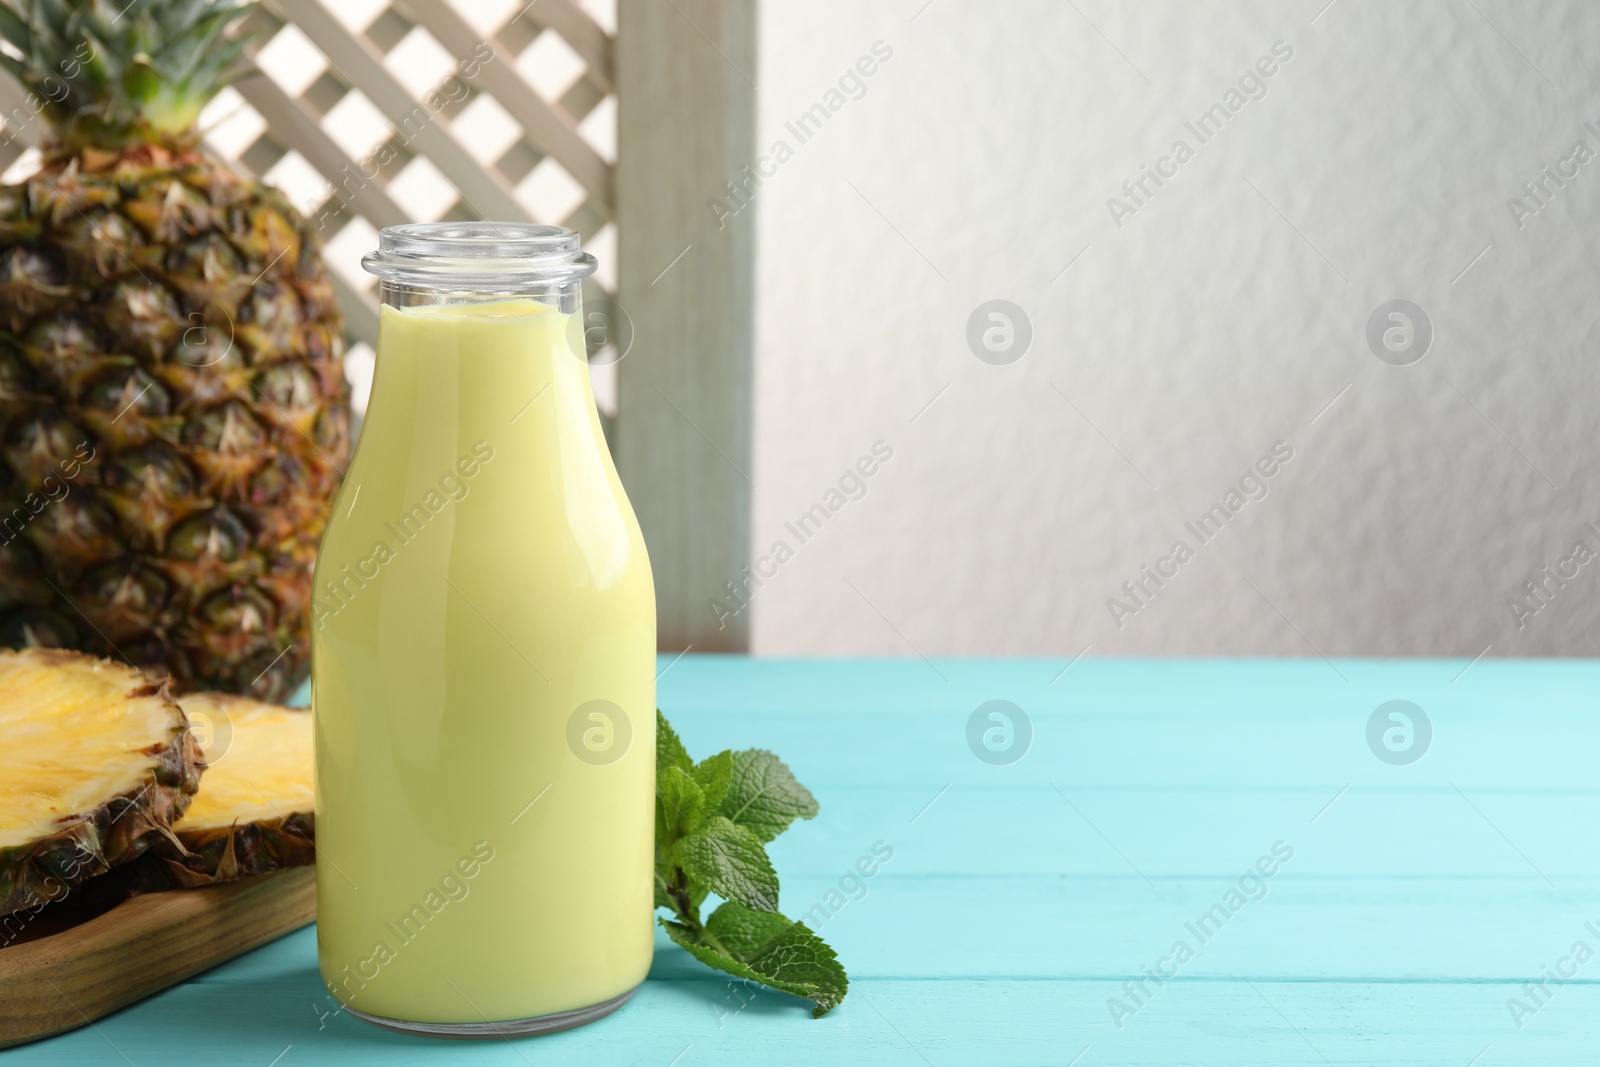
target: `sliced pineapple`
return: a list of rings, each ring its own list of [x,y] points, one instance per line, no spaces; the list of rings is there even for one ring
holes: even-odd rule
[[[184,817],[172,826],[174,840],[161,841],[127,873],[133,892],[210,884],[314,862],[313,741],[311,715],[308,710],[282,707],[216,692],[182,696],[181,704],[194,723],[208,762],[201,790]]]
[[[33,908],[67,895],[74,886],[140,854],[183,814],[199,784],[203,760],[185,714],[161,684],[151,684],[135,669],[67,651],[33,649],[0,653],[0,748],[5,766],[0,772],[0,915]]]

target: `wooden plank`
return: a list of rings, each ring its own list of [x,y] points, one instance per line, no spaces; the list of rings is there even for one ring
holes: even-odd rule
[[[161,1062],[175,1041],[218,1061],[266,1064],[285,1051],[354,1067],[395,1063],[523,1066],[534,1051],[546,1062],[609,1065],[667,1063],[690,1047],[694,1064],[966,1064],[1065,1065],[1091,1045],[1076,1067],[1128,1064],[1307,1065],[1374,1063],[1463,1067],[1490,1044],[1496,1053],[1479,1064],[1592,1065],[1592,1019],[1600,1007],[1600,987],[1588,982],[1550,986],[1553,996],[1519,1031],[1509,1019],[1507,999],[1526,997],[1523,977],[1482,982],[1374,981],[1307,981],[1187,974],[1156,987],[1138,1012],[1117,1027],[1106,1006],[1111,997],[1126,998],[1122,982],[1144,978],[1137,969],[1094,978],[966,979],[956,976],[856,977],[844,1004],[822,1020],[813,1020],[800,1002],[769,990],[754,989],[702,968],[661,938],[656,969],[630,1004],[608,1021],[527,1042],[430,1043],[380,1032],[340,1011],[316,978],[314,931],[306,930],[100,1024],[6,1054],[7,1067],[41,1067],[118,1062],[113,1047],[137,1063]],[[1315,946],[1295,943],[1277,946],[1277,954],[1299,956]]]
[[[495,98],[511,117],[522,126],[525,136],[545,154],[554,157],[591,195],[590,203],[597,203],[609,214],[612,202],[611,169],[579,132],[569,117],[558,113],[526,83],[511,64],[511,57],[498,54],[492,62],[483,64],[475,81]],[[446,50],[458,57],[471,56],[483,40],[448,4],[422,1],[404,9],[435,37]]]
[[[1600,989],[1590,960],[1567,982],[1546,977],[1571,966],[1574,942],[1598,948],[1600,859],[1583,846],[1600,804],[1591,769],[1600,662],[1482,661],[1452,686],[1466,661],[1335,661],[1347,684],[1320,661],[1198,662],[1082,661],[1051,687],[1066,661],[939,662],[943,683],[920,661],[796,662],[693,656],[662,658],[661,702],[695,755],[752,744],[773,747],[820,796],[821,814],[790,829],[770,847],[791,916],[828,903],[831,914],[817,923],[853,975],[841,1008],[815,1021],[798,1001],[712,973],[657,934],[655,966],[635,999],[608,1021],[528,1042],[430,1043],[376,1031],[340,1011],[317,979],[315,931],[302,930],[98,1024],[6,1054],[6,1067],[165,1061],[180,1044],[197,1061],[519,1065],[531,1059],[589,1064],[1055,1064],[1100,1065],[1591,1064]],[[1409,768],[1380,763],[1366,748],[1355,705],[1380,692],[1438,705],[1436,750]],[[1296,855],[1206,941],[1176,977],[1157,984],[1146,973],[1278,835],[1291,839]],[[1028,758],[1008,767],[981,763],[966,746],[965,719],[979,693],[1045,705]],[[1549,887],[1454,790],[1476,794],[1482,779],[1495,782],[1480,806],[1557,884]],[[1362,782],[1313,824],[1314,776],[1332,773]],[[861,885],[840,881],[880,837],[896,854]],[[1053,796],[1048,779],[1093,784],[1077,801],[1094,827]],[[953,769],[979,769],[927,806]],[[1117,846],[1147,870],[1152,886],[1122,862]],[[1113,997],[1138,1010],[1114,1020]],[[1513,1019],[1511,1000],[1537,1009]],[[1547,981],[1535,1000],[1525,984]]]
[[[0,951],[0,985],[5,989],[5,1011],[0,1014],[0,1048],[79,1027],[313,921],[315,914],[315,871],[302,867],[211,887],[149,894],[131,899],[89,921],[50,936],[18,943]]]
[[[1000,979],[1136,975],[1184,940],[1197,955],[1190,976],[1330,981],[1357,980],[1495,981],[1523,978],[1585,936],[1599,949],[1600,938],[1584,929],[1586,921],[1600,922],[1595,896],[1600,881],[1574,882],[1554,893],[1536,877],[1500,879],[1305,878],[1289,862],[1253,898],[1238,888],[1237,878],[1163,879],[1152,888],[1134,875],[1127,878],[1029,878],[979,872],[948,876],[908,875],[895,870],[899,855],[871,878],[838,883],[869,843],[841,855],[833,877],[790,877],[779,860],[785,913],[817,928],[859,977],[931,976]],[[675,957],[656,965],[656,973],[692,973],[697,961]],[[1317,945],[1313,954],[1285,953],[1281,948],[1310,940]],[[983,916],[981,921],[945,925],[940,916]],[[1233,912],[1224,901],[1230,889],[1244,902]]]
[[[806,765],[795,772],[824,802],[824,823],[800,825],[769,848],[788,888],[793,878],[841,873],[874,842],[885,841],[897,852],[891,868],[898,874],[945,877],[974,870],[1032,877],[1122,878],[1143,892],[1142,874],[1160,887],[1175,879],[1211,878],[1224,883],[1237,876],[1272,843],[1282,839],[1297,850],[1291,867],[1296,879],[1506,880],[1545,889],[1540,871],[1558,887],[1600,882],[1600,854],[1570,847],[1569,824],[1540,817],[1557,804],[1579,825],[1600,825],[1600,795],[1592,791],[1529,792],[1511,787],[1462,786],[1478,811],[1447,785],[1433,789],[1352,787],[1314,823],[1310,822],[1343,784],[1297,790],[1287,787],[1088,790],[1063,781],[1064,798],[1048,785],[1008,787],[927,785],[856,789],[845,775],[819,775]],[[807,758],[774,739],[773,746],[794,765]],[[1501,841],[1480,810],[1511,835],[1516,849]],[[1037,811],[1037,820],[996,817],[1008,811]]]
[[[529,212],[520,204],[509,185],[478,163],[438,116],[430,114],[384,66],[383,59],[368,44],[351,36],[318,0],[268,0],[280,16],[296,23],[313,41],[345,79],[358,88],[383,112],[390,122],[439,168],[473,209],[486,218],[513,221],[532,221]]]
[[[619,368],[618,465],[649,546],[657,587],[659,639],[663,649],[742,650],[748,647],[748,612],[718,620],[707,601],[724,594],[724,582],[739,580],[748,561],[753,468],[751,441],[754,233],[751,225],[719,227],[706,201],[755,156],[755,5],[753,0],[620,0],[616,55],[619,137],[617,208],[619,243],[618,300],[633,320],[635,342]]]
[[[1272,788],[1301,805],[1314,799],[1315,787],[1327,788],[1306,818],[1346,783],[1357,793],[1375,788],[1472,792],[1477,787],[1595,788],[1591,753],[1569,740],[1589,728],[1600,687],[1600,661],[1482,660],[1452,686],[1467,660],[1335,660],[1348,685],[1321,660],[1229,661],[1143,661],[1083,659],[1062,675],[1068,660],[935,661],[936,670],[919,660],[817,662],[688,656],[663,674],[658,702],[696,754],[727,747],[768,747],[803,763],[803,781],[815,776],[844,782],[867,773],[874,783],[979,789],[1014,786],[1141,790]],[[1366,724],[1378,705],[1397,696],[1414,701],[1432,716],[1435,737],[1425,757],[1405,768],[1383,763],[1366,747]],[[974,757],[965,740],[966,721],[981,703],[996,698],[1012,700],[1032,718],[1033,740],[1024,758],[1007,767],[990,766]],[[1229,780],[1219,768],[1248,768],[1249,775]],[[1539,713],[1527,713],[1531,694]]]

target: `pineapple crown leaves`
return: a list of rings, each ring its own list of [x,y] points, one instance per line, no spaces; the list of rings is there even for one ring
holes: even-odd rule
[[[242,72],[236,62],[247,44],[247,36],[230,36],[226,30],[254,7],[253,0],[0,0],[0,63],[34,94],[61,141],[71,148],[86,144],[104,148],[121,148],[147,141],[188,147],[198,139],[195,129],[201,107],[224,85]]]
[[[779,882],[764,847],[799,818],[810,819],[819,812],[817,801],[775,754],[764,750],[723,751],[695,763],[672,727],[657,710],[656,906],[673,912],[673,918],[658,920],[672,940],[696,959],[719,971],[812,1000],[817,1018],[842,1002],[848,990],[848,976],[832,949],[805,924],[790,920],[777,911]],[[701,918],[700,907],[712,893],[725,901],[707,918]]]

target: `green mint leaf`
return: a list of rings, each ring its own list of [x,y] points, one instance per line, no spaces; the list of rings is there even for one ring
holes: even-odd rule
[[[703,791],[708,811],[715,811],[726,795],[731,784],[733,769],[733,752],[725,750],[698,763],[692,771],[692,776]]]
[[[761,957],[797,924],[780,913],[773,911],[759,911],[735,904],[725,904],[717,909],[706,923],[706,928],[724,948],[740,960],[749,961]]]
[[[687,772],[692,769],[693,763],[677,734],[661,712],[657,709],[656,759],[658,780],[669,768],[677,768]]]
[[[704,792],[691,775],[676,767],[670,767],[658,773],[657,808],[657,842],[668,845],[697,830],[705,819],[709,806]]]
[[[728,788],[714,812],[749,830],[764,844],[780,835],[796,818],[813,818],[820,808],[813,795],[795,779],[787,766],[773,753],[763,750],[745,750],[732,754],[732,773]]]
[[[691,885],[713,892],[725,899],[766,911],[775,911],[778,905],[779,881],[761,842],[752,832],[722,816],[711,816],[698,831],[680,839],[671,846],[670,857],[687,875]]]
[[[695,763],[659,709],[657,713],[656,906],[671,911],[676,920],[660,919],[673,941],[705,964],[723,972],[813,1000],[813,1017],[820,1017],[845,999],[849,979],[832,950],[811,930],[776,913],[780,883],[763,846],[799,818],[815,817],[818,803],[774,754],[763,750],[725,751]],[[725,901],[705,923],[700,920],[700,907],[711,892]]]
[[[754,911],[731,901],[719,907],[707,922],[706,929],[725,948],[764,976],[768,985],[782,980],[788,986],[802,986],[811,990],[803,994],[818,1002],[814,1016],[819,1017],[843,1000],[848,988],[848,978],[831,947],[802,923],[791,921],[778,913]]]
[[[660,924],[674,942],[704,964],[733,976],[760,984],[770,984],[767,978],[745,963],[700,941],[700,935],[688,926],[665,919],[659,919]],[[772,987],[801,996],[807,996],[807,990],[800,988],[786,988],[780,984]]]
[[[674,942],[712,968],[815,1001],[813,1017],[821,1017],[842,1001],[848,992],[848,977],[831,948],[803,924],[792,922],[776,912],[756,911],[728,901],[715,911],[702,934],[685,925],[663,920],[662,924]]]

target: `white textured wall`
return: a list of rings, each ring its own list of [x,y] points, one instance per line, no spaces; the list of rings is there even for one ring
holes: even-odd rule
[[[1506,201],[1581,139],[1600,151],[1600,67],[1600,5],[1582,2],[1311,0],[1293,3],[1003,2],[814,0],[761,5],[760,142],[787,141],[794,153],[727,224],[757,226],[759,273],[755,540],[758,556],[782,539],[794,553],[753,596],[754,651],[765,654],[1094,654],[1461,655],[1582,654],[1596,651],[1600,563],[1588,566],[1519,630],[1507,601],[1534,572],[1565,557],[1600,511],[1594,416],[1600,378],[1600,158],[1517,228]],[[1370,312],[1395,297],[1421,305],[1436,331],[1428,354],[1410,367],[1380,363],[1364,339]],[[993,297],[1020,304],[1032,321],[1032,347],[1011,366],[981,363],[964,336],[972,309]],[[1217,501],[1279,440],[1295,454],[1213,542],[1202,546],[1183,525]],[[1184,129],[1281,39],[1294,53],[1208,144]],[[815,503],[880,439],[894,454],[808,543],[783,526]],[[804,145],[785,129],[881,39],[894,54]],[[1106,201],[1184,137],[1196,153],[1144,207],[1115,226]],[[1114,621],[1106,600],[1183,538],[1196,554],[1138,613]]]

